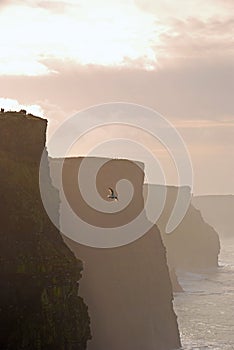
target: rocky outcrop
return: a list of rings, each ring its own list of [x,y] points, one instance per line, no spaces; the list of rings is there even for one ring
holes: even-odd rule
[[[180,342],[176,316],[173,310],[172,300],[173,298],[169,273],[166,262],[165,250],[157,226],[153,225],[142,237],[131,243],[122,246],[110,248],[96,248],[82,245],[75,241],[65,237],[65,241],[77,256],[81,257],[85,267],[85,271],[80,284],[80,293],[88,303],[91,320],[92,339],[88,345],[88,350],[101,350],[106,349],[117,350],[121,349],[132,350],[172,350],[180,347]],[[77,182],[80,166],[83,158],[67,158],[63,166],[63,188],[66,198],[75,214],[93,226],[107,229],[106,240],[112,228],[126,225],[139,215],[144,205],[142,192],[144,177],[143,165],[126,160],[109,160],[105,165],[101,166],[96,178],[96,187],[98,194],[103,200],[107,201],[108,187],[112,187],[116,191],[116,185],[119,180],[124,179],[130,181],[134,189],[132,200],[124,209],[114,213],[101,212],[90,207],[82,196]],[[61,227],[79,231],[80,227],[66,217],[64,198],[61,203]],[[86,158],[87,166],[87,178],[93,173],[92,169],[101,164],[103,159],[97,158]],[[59,187],[59,181],[56,177],[57,168],[62,160],[56,159],[50,159],[51,171],[55,180],[54,186]],[[121,205],[122,197],[121,189],[118,193],[119,200],[115,205]],[[88,180],[85,189],[89,191]],[[68,226],[63,225],[65,221]]]
[[[206,195],[202,196],[194,196],[192,199],[193,206],[200,210],[203,217],[206,222],[213,226],[218,233],[221,239],[233,239],[234,237],[234,195]]]
[[[157,222],[167,251],[167,258],[170,269],[190,271],[200,271],[206,269],[212,269],[218,267],[218,257],[220,249],[220,244],[217,232],[208,224],[204,220],[199,210],[197,210],[191,203],[186,214],[180,224],[172,233],[168,234],[165,233],[165,228],[175,203],[177,195],[178,189],[177,187],[169,186],[167,188],[167,193],[165,205],[161,215]],[[161,186],[157,185],[144,185],[147,186],[154,186],[154,192],[160,191]],[[187,197],[186,191],[190,191],[189,187],[184,187],[183,190]],[[157,206],[157,197],[155,200],[155,206]]]
[[[90,337],[89,318],[87,308],[82,298],[78,296],[79,281],[81,277],[82,264],[65,244],[59,232],[50,221],[41,202],[38,179],[40,158],[44,147],[47,121],[24,113],[9,113],[0,114],[0,211],[1,215],[0,248],[0,348],[5,350],[30,349],[41,350],[47,349],[60,350],[85,349],[87,341]],[[50,184],[48,167],[44,179],[47,183],[48,194],[54,208],[58,212],[59,199],[57,191]]]

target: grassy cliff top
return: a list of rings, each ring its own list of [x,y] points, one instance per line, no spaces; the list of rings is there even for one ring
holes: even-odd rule
[[[0,110],[0,121],[1,119],[16,118],[24,118],[25,120],[46,121],[46,119],[39,117],[32,115],[34,114],[28,113],[24,110],[18,111],[20,112],[14,111],[10,111]]]
[[[7,152],[9,157],[19,160],[26,159],[39,162],[46,142],[46,136],[47,120],[39,117],[33,116],[32,114],[28,114],[24,109],[19,112],[15,112],[9,111],[6,112],[2,109],[0,109],[0,151]]]

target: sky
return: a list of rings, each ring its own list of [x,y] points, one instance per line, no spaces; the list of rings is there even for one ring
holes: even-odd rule
[[[0,0],[0,107],[14,110],[25,108],[30,112],[49,119],[48,138],[64,120],[80,110],[98,104],[123,101],[142,105],[155,109],[172,123],[181,134],[189,150],[194,170],[194,186],[193,190],[195,194],[217,193],[234,193],[234,23],[234,4],[233,0],[143,0],[66,0],[62,1],[50,0]],[[168,173],[168,183],[174,183],[174,175],[162,150],[146,137],[142,142],[146,142],[156,154]],[[103,136],[104,130],[98,130],[91,138],[87,136],[79,147],[78,153],[83,154]],[[114,135],[117,130],[109,130],[109,134]]]

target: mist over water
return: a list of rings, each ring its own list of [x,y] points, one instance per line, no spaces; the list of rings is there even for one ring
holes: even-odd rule
[[[221,251],[219,259],[219,267],[217,271],[202,274],[182,273],[179,274],[179,280],[185,292],[175,294],[174,303],[175,312],[177,314],[183,350],[195,349],[200,350],[210,349],[215,350],[234,350],[234,239],[221,240]]]

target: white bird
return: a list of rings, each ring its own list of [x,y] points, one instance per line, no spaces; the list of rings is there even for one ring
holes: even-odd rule
[[[108,189],[110,194],[107,196],[107,198],[115,200],[118,200],[118,196],[117,196],[112,188],[110,188]]]

